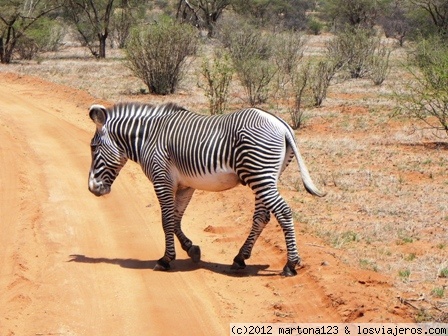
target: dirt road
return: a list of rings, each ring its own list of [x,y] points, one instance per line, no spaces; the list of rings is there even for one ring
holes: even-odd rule
[[[87,190],[87,175],[90,163],[89,142],[95,128],[87,116],[88,107],[97,101],[84,92],[48,83],[35,78],[0,73],[0,335],[174,335],[179,330],[186,335],[227,335],[230,322],[267,322],[410,321],[410,315],[398,301],[388,279],[374,272],[347,268],[339,259],[340,251],[324,246],[315,238],[298,234],[299,246],[305,264],[297,277],[285,279],[278,275],[284,263],[284,243],[281,232],[275,222],[270,224],[257,244],[247,270],[232,274],[228,267],[249,229],[253,202],[250,190],[242,187],[223,193],[197,192],[185,216],[184,227],[195,243],[201,246],[204,260],[195,266],[179,248],[172,272],[153,272],[153,266],[164,250],[159,208],[150,184],[136,165],[128,164],[115,182],[111,195],[97,199]],[[304,194],[307,206],[320,201]]]

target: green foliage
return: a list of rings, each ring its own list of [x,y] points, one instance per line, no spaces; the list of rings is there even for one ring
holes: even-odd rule
[[[210,114],[222,114],[225,110],[228,98],[229,86],[232,79],[234,70],[233,69],[230,58],[227,53],[215,53],[215,54],[212,60],[204,60],[202,65],[201,72],[202,77],[206,84],[199,86],[205,89],[205,94],[209,101]]]
[[[313,34],[315,35],[319,35],[322,31],[324,27],[324,25],[321,21],[314,18],[312,18],[309,20],[308,27],[309,31]]]
[[[48,14],[63,6],[57,1],[51,1],[47,0],[37,1],[32,1],[18,0],[10,1],[0,0],[0,43],[2,47],[0,49],[0,63],[10,63],[17,46],[20,42],[26,46],[28,41],[31,46],[28,51],[31,50],[32,55],[37,49],[34,41],[29,37],[25,37],[28,31]],[[24,56],[28,56],[27,52]]]
[[[433,37],[433,38],[422,40],[417,46],[413,55],[410,60],[410,65],[409,70],[412,74],[414,78],[413,83],[407,85],[407,92],[397,95],[397,99],[399,103],[399,108],[397,114],[403,115],[423,121],[430,128],[436,131],[442,131],[448,134],[448,46],[441,37]]]
[[[36,52],[49,51],[57,51],[61,44],[66,32],[64,25],[58,20],[52,19],[48,17],[44,17],[26,31],[26,38],[20,39],[18,44],[19,52],[29,50],[28,58],[25,54],[20,57],[31,59]]]
[[[322,10],[327,21],[333,21],[339,27],[344,27],[348,25],[355,27],[366,28],[372,28],[376,23],[376,21],[388,0],[324,0]]]
[[[398,274],[400,278],[404,281],[405,281],[409,280],[411,273],[412,272],[408,269],[402,269],[404,270],[399,270]]]
[[[439,277],[444,278],[448,278],[448,267],[444,267],[446,268],[442,268],[439,273]]]
[[[196,30],[188,24],[180,24],[164,16],[162,19],[155,23],[133,30],[129,43],[127,43],[126,52],[129,68],[133,71],[134,75],[141,79],[147,86],[150,93],[160,94],[164,95],[174,93],[182,76],[186,62],[188,56],[194,55],[197,51],[198,41]]]
[[[358,242],[360,239],[357,233],[353,231],[349,230],[350,231],[345,231],[338,234],[332,238],[332,245],[337,248],[341,248],[343,246],[354,242]]]
[[[436,35],[442,35],[447,36],[448,32],[448,2],[445,0],[408,0],[410,3],[409,10],[407,15],[411,21],[411,25],[415,27],[413,31],[414,38],[429,38]]]
[[[431,290],[431,295],[438,298],[443,298],[445,294],[445,290],[444,287],[436,287]]]

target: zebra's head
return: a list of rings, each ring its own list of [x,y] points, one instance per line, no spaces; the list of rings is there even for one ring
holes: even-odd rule
[[[110,135],[109,130],[106,123],[107,119],[107,111],[105,107],[101,105],[91,105],[89,112],[90,117],[96,125],[96,131],[91,143],[91,149],[92,161],[90,170],[88,187],[90,192],[97,196],[101,196],[107,194],[111,191],[111,186],[118,175],[121,169],[127,161],[123,150],[119,148],[119,147]]]

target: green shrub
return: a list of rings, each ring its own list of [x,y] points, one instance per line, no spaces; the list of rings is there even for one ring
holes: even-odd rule
[[[401,93],[396,95],[399,105],[397,113],[403,115],[420,120],[427,124],[432,130],[445,132],[448,136],[448,45],[444,42],[442,38],[430,38],[432,39],[423,40],[418,44],[413,55],[410,60],[410,65],[407,69],[413,74],[414,82],[407,84],[407,92]]]
[[[197,31],[188,24],[180,24],[168,18],[164,17],[159,21],[148,26],[137,28],[132,32],[131,37],[126,48],[126,52],[129,68],[133,71],[134,75],[141,79],[147,86],[150,93],[160,94],[164,95],[174,93],[183,74],[186,63],[187,57],[196,54],[198,43]]]
[[[324,99],[326,98],[329,85],[331,81],[335,75],[338,69],[338,63],[333,61],[329,59],[323,59],[314,64],[312,68],[310,79],[310,84],[313,95],[314,100],[314,104],[316,107],[320,107]]]
[[[278,70],[272,59],[273,55],[273,37],[268,33],[263,33],[255,27],[247,23],[243,23],[238,29],[231,32],[225,31],[221,34],[224,36],[224,42],[228,47],[233,64],[239,79],[245,91],[249,104],[253,106],[267,101],[269,94],[269,86]]]
[[[444,278],[448,278],[448,267],[444,267],[446,268],[441,269],[439,275],[439,277]]]
[[[310,77],[311,70],[310,63],[306,63],[301,66],[297,70],[292,73],[292,79],[291,81],[293,102],[292,106],[288,110],[290,115],[292,124],[291,125],[292,129],[297,129],[303,126],[305,120],[304,107],[308,106],[307,101],[311,95],[308,93],[309,89],[309,85]]]
[[[53,51],[57,51],[67,30],[58,20],[54,20],[46,17],[43,17],[27,30],[25,35],[18,39],[16,46],[16,51],[21,59],[33,59],[38,52]]]
[[[431,295],[438,298],[443,298],[445,293],[445,291],[444,287],[436,287],[431,290]]]
[[[339,68],[342,68],[348,72],[351,78],[364,78],[370,71],[369,63],[377,48],[379,43],[379,38],[373,34],[370,29],[347,27],[345,29],[338,33],[336,37],[327,44],[327,52],[328,58],[332,60]]]
[[[379,44],[376,49],[374,53],[370,58],[370,69],[369,76],[372,80],[375,85],[380,85],[383,83],[390,71],[389,60],[391,50],[383,44]]]
[[[228,98],[229,86],[233,76],[233,68],[228,54],[224,53],[215,53],[215,54],[212,60],[204,60],[201,69],[201,76],[206,85],[198,84],[205,90],[205,94],[209,101],[210,114],[222,114],[225,110]]]

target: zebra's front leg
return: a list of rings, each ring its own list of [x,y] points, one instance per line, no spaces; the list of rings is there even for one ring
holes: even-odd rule
[[[242,269],[246,267],[245,260],[250,258],[253,247],[256,241],[260,235],[266,225],[270,219],[270,213],[258,197],[256,197],[255,204],[255,209],[253,217],[253,222],[251,230],[245,242],[234,259],[232,264],[231,269]]]
[[[162,225],[165,236],[165,252],[163,257],[158,260],[153,270],[161,270],[166,271],[170,269],[170,262],[175,259],[176,255],[175,250],[174,238],[175,228],[175,222],[174,211],[175,207],[174,192],[172,187],[169,182],[162,182],[154,183],[154,189],[156,193],[161,209],[162,217]]]
[[[174,216],[175,220],[175,227],[174,231],[182,247],[187,253],[190,258],[196,263],[200,261],[201,257],[201,251],[199,246],[193,244],[191,240],[184,234],[181,228],[181,221],[186,208],[190,201],[195,190],[196,189],[190,188],[183,188],[185,189],[180,189],[176,192]]]

